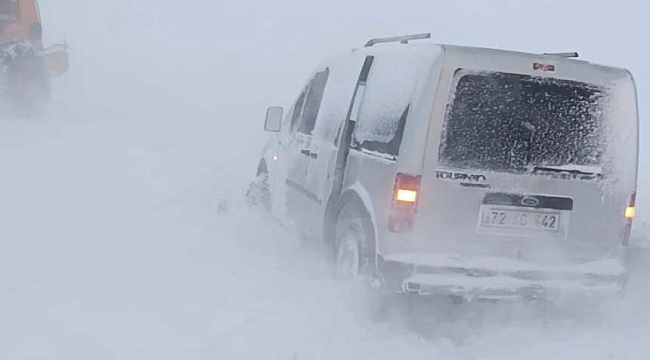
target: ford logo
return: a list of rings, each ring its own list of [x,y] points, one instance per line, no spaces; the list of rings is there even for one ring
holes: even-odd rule
[[[521,200],[521,204],[525,206],[532,207],[534,207],[538,205],[539,204],[539,200],[535,198],[531,197],[526,197]]]

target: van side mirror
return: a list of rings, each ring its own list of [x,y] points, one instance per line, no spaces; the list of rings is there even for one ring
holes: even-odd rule
[[[283,114],[283,108],[274,106],[267,109],[265,121],[264,130],[270,132],[279,132],[281,129],[281,125]]]

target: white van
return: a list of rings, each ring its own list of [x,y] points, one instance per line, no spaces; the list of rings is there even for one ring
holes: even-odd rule
[[[268,108],[265,129],[274,133],[258,166],[258,191],[267,196],[273,212],[331,245],[340,276],[368,275],[389,292],[458,295],[468,298],[547,298],[575,292],[591,294],[618,293],[623,287],[627,276],[620,255],[627,243],[634,214],[638,156],[638,123],[636,89],[631,73],[623,69],[598,65],[575,59],[576,54],[536,54],[416,42],[429,34],[370,40],[365,46],[325,60],[318,67],[283,118],[281,107]]]

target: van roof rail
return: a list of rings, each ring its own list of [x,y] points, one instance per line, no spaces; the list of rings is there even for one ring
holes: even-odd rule
[[[578,52],[564,52],[560,53],[544,53],[544,55],[555,56],[567,58],[578,58],[579,56]]]
[[[368,41],[365,45],[365,47],[370,47],[376,44],[383,43],[399,42],[407,45],[408,41],[415,40],[427,39],[431,38],[431,33],[422,33],[418,34],[407,35],[392,37],[378,38],[374,38]]]

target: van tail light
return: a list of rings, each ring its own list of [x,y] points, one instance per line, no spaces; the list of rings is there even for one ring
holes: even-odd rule
[[[636,210],[635,206],[636,200],[636,192],[633,192],[629,199],[628,206],[626,207],[624,216],[626,221],[624,230],[622,236],[622,246],[628,246],[629,242],[629,238],[631,234],[632,224],[635,214]]]
[[[396,233],[409,233],[412,229],[413,223],[417,209],[421,179],[420,175],[413,175],[398,173],[396,177],[392,201],[389,218],[389,231]]]

